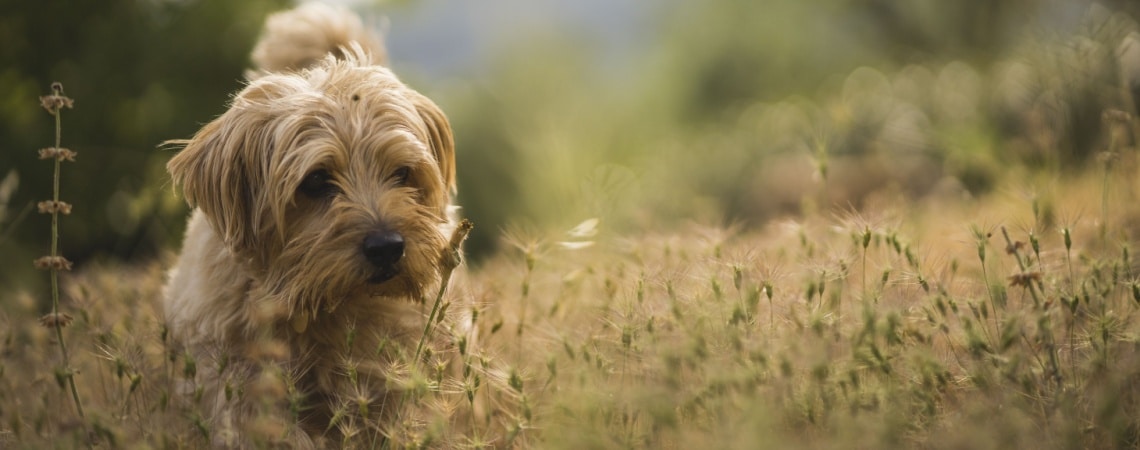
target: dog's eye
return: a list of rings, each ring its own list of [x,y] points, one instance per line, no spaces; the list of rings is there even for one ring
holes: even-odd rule
[[[410,168],[405,166],[398,169],[391,175],[389,179],[396,183],[399,186],[406,186],[409,180],[410,174]]]
[[[302,181],[298,188],[299,192],[312,198],[328,197],[336,192],[336,188],[331,182],[331,177],[327,171],[323,170],[317,170],[307,175]]]

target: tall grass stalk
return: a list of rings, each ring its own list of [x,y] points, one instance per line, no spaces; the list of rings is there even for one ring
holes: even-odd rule
[[[1107,222],[1108,224],[1110,186],[1113,163],[1119,155],[1117,150],[1120,145],[1120,136],[1128,135],[1131,131],[1129,129],[1133,121],[1132,115],[1124,111],[1113,109],[1102,112],[1102,121],[1105,125],[1108,136],[1108,149],[1097,156],[1099,161],[1103,164],[1101,202],[1101,218],[1099,230],[1102,242],[1107,243]]]
[[[1102,242],[1107,243],[1107,227],[1109,203],[1110,178],[1112,166],[1112,162],[1116,155],[1111,152],[1105,152],[1101,157],[1103,165],[1101,209],[1100,233]]]
[[[473,227],[473,223],[464,218],[453,232],[448,246],[440,257],[440,286],[425,324],[424,329],[415,350],[411,363],[415,369],[419,367],[425,344],[432,332],[432,326],[437,320],[437,316],[442,317],[445,312],[446,307],[442,301],[453,272],[462,262],[462,254],[461,250],[462,244]],[[373,434],[373,438],[368,447],[386,449],[393,445],[393,440],[381,434]],[[397,411],[401,411],[410,393],[406,392],[399,399]]]
[[[68,386],[79,417],[85,416],[74,379],[75,373],[70,366],[68,350],[62,331],[72,320],[71,316],[60,312],[59,303],[59,271],[70,270],[72,263],[59,254],[59,215],[70,213],[71,205],[60,201],[61,162],[65,160],[74,161],[74,153],[61,147],[61,117],[63,108],[72,108],[73,100],[63,95],[63,84],[56,82],[51,85],[52,95],[40,97],[41,105],[55,118],[55,138],[53,147],[40,150],[40,159],[54,159],[53,192],[52,200],[38,203],[39,212],[51,214],[51,252],[49,256],[36,259],[35,264],[38,268],[50,270],[52,301],[52,313],[41,318],[41,324],[54,329],[61,353],[62,367],[57,373],[57,381]]]
[[[1011,239],[1006,228],[1002,226],[1001,231],[1007,245],[1007,252],[1011,254],[1017,262],[1021,272],[1011,277],[1011,284],[1023,287],[1029,291],[1034,301],[1034,307],[1038,309],[1042,308],[1043,304],[1038,294],[1039,289],[1044,295],[1044,287],[1041,280],[1042,274],[1038,272],[1031,272],[1026,264],[1022,259],[1019,248],[1024,244],[1020,242],[1014,243]],[[1052,332],[1047,332],[1043,334],[1045,341],[1045,345],[1049,358],[1049,366],[1054,380],[1060,385],[1061,379],[1060,364],[1057,357],[1057,351]]]
[[[1020,247],[1025,244],[1019,241],[1015,243],[1010,237],[1006,228],[1003,225],[1000,229],[1007,245],[1006,249],[1009,254],[1014,257],[1021,271],[1021,273],[1014,276],[1011,281],[1015,285],[1024,287],[1031,295],[1034,302],[1034,306],[1039,308],[1042,304],[1041,300],[1037,292],[1038,286],[1034,282],[1040,283],[1040,274],[1032,273],[1028,272],[1028,268],[1025,262],[1020,255]]]
[[[994,297],[993,292],[988,280],[988,275],[986,265],[986,244],[988,240],[989,233],[974,227],[972,231],[975,236],[977,249],[977,253],[981,266],[984,287],[988,296],[990,304],[990,308],[993,313],[995,331],[997,336],[1001,336],[1001,329],[999,313]]]
[[[461,246],[473,227],[473,223],[468,220],[464,219],[453,233],[448,247],[441,257],[441,282],[440,287],[414,355],[413,362],[418,364],[424,344],[431,332],[432,324],[436,321],[436,317],[439,312],[447,286],[453,272],[462,262]]]
[[[862,281],[863,301],[865,304],[868,294],[866,285],[867,269],[867,253],[869,245],[871,241],[871,232],[869,227],[864,227],[864,228],[861,238],[862,262]]]
[[[516,348],[517,358],[521,361],[523,336],[526,324],[527,310],[527,306],[529,302],[529,298],[531,279],[536,260],[535,251],[535,246],[528,246],[523,249],[526,267],[521,285],[519,306],[518,321],[516,332]]]
[[[1071,372],[1075,378],[1077,376],[1076,359],[1074,354],[1076,347],[1075,337],[1076,315],[1077,308],[1079,304],[1079,297],[1076,292],[1075,285],[1071,251],[1072,247],[1072,239],[1070,227],[1066,226],[1062,229],[1063,241],[1065,248],[1065,258],[1068,271],[1069,299],[1065,304],[1066,309],[1069,313],[1069,319],[1067,322],[1067,329],[1070,353]]]

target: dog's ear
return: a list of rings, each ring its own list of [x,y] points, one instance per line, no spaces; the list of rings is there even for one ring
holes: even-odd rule
[[[237,108],[231,109],[199,130],[192,139],[167,142],[174,145],[184,145],[183,149],[168,162],[167,168],[176,186],[181,185],[185,199],[190,206],[200,208],[229,248],[236,253],[243,254],[257,246],[258,228],[253,187],[262,184],[259,180],[263,177],[257,160],[265,157],[258,155],[271,151],[266,146],[272,146],[263,124],[254,123]]]
[[[429,144],[438,165],[443,182],[448,193],[452,194],[456,193],[455,148],[451,127],[448,120],[440,108],[428,98],[420,94],[412,92],[411,98],[417,111],[427,128]]]

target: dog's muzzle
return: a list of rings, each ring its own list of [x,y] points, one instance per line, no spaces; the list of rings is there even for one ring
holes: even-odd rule
[[[405,243],[402,235],[393,231],[375,231],[366,235],[361,246],[361,250],[366,260],[377,270],[368,281],[372,283],[381,283],[394,277],[400,272],[397,264],[404,255]]]

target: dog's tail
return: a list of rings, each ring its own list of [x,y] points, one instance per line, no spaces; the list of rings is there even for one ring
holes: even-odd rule
[[[359,16],[343,7],[335,7],[320,3],[313,2],[301,4],[293,9],[272,14],[267,19],[259,39],[251,55],[254,71],[247,72],[247,78],[253,79],[264,73],[300,70],[314,65],[331,53],[338,58],[344,58],[343,50],[355,42],[371,57],[373,64],[386,65],[386,51],[381,37],[366,27]]]

